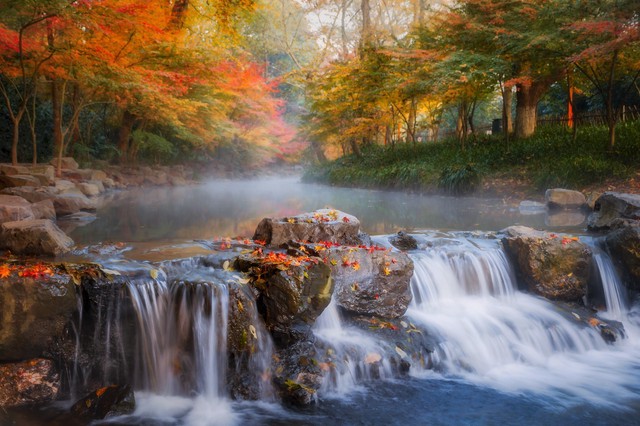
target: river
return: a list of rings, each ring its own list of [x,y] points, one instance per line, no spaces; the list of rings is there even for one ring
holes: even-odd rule
[[[386,235],[405,229],[417,237],[421,248],[410,253],[416,267],[412,283],[413,301],[405,318],[443,338],[435,353],[437,369],[412,368],[408,379],[357,380],[347,371],[331,385],[323,387],[317,405],[303,409],[287,408],[274,401],[242,402],[231,401],[221,392],[202,392],[189,396],[140,389],[136,394],[139,406],[133,415],[114,419],[109,424],[184,425],[427,425],[640,425],[640,327],[637,320],[639,308],[626,294],[608,302],[609,316],[624,323],[628,338],[613,345],[605,344],[593,330],[579,327],[557,313],[548,301],[518,291],[513,272],[498,242],[490,234],[513,224],[585,234],[583,225],[553,227],[545,214],[522,214],[516,206],[499,199],[458,198],[369,190],[347,189],[299,183],[295,178],[246,181],[218,181],[190,187],[143,189],[115,194],[112,200],[97,212],[97,220],[74,229],[70,235],[82,246],[108,241],[131,245],[136,256],[156,260],[161,247],[182,247],[192,241],[228,236],[251,237],[260,218],[290,216],[328,206],[354,215],[361,220],[362,228],[380,244],[386,244]],[[358,336],[341,325],[339,314],[328,308],[316,324],[316,335],[337,345],[359,345]],[[599,254],[598,265],[602,280],[612,294],[623,292],[606,254]],[[338,356],[349,357],[354,352],[351,348]],[[374,347],[382,342],[365,342]]]

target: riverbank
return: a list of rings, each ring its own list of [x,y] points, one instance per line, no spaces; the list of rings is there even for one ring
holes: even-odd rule
[[[572,134],[561,128],[545,128],[529,139],[512,141],[508,146],[501,137],[480,136],[462,149],[457,141],[451,140],[436,144],[400,145],[393,147],[367,146],[362,151],[362,156],[349,155],[308,169],[304,177],[305,181],[348,187],[406,190],[430,194],[444,193],[458,195],[462,194],[522,200],[526,199],[541,200],[547,188],[560,187],[578,190],[593,199],[605,191],[636,193],[640,190],[640,123],[622,123],[618,129],[618,141],[616,151],[609,153],[605,150],[606,129],[594,127],[579,129],[576,141],[572,140]]]

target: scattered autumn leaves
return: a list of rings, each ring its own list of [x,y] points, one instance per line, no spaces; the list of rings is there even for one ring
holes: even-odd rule
[[[51,267],[41,263],[29,265],[4,264],[0,265],[0,279],[5,279],[10,277],[13,275],[20,277],[39,279],[45,279],[54,274],[55,272]]]

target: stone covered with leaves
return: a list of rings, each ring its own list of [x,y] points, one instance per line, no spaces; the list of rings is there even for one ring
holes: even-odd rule
[[[248,274],[248,282],[256,292],[257,307],[263,319],[268,330],[286,341],[297,335],[296,328],[302,326],[301,333],[309,328],[330,302],[333,291],[333,282],[329,267],[316,258],[301,254],[297,255],[271,251],[265,254],[260,248],[249,254],[238,257],[234,264],[235,268]]]
[[[517,273],[528,290],[551,300],[570,301],[581,302],[583,297],[587,294],[587,286],[590,275],[592,260],[592,252],[590,248],[575,237],[544,232],[521,226],[512,226],[503,231],[505,235],[502,241],[507,253],[513,262]]]
[[[265,218],[259,223],[252,239],[265,241],[268,246],[277,247],[290,241],[310,242],[314,243],[325,241],[345,245],[357,245],[363,242],[360,232],[360,222],[356,217],[337,210],[327,209],[322,209],[314,212],[301,214],[296,216],[277,219]]]
[[[378,316],[385,318],[398,318],[404,314],[412,298],[410,287],[410,281],[413,274],[413,262],[406,254],[387,250],[376,246],[368,247],[335,247],[329,250],[328,257],[332,275],[336,283],[336,300],[339,306],[348,311],[353,313]]]

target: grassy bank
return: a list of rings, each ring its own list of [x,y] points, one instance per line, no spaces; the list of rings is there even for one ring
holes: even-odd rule
[[[577,139],[573,143],[571,132],[561,127],[542,128],[531,138],[513,141],[507,146],[502,136],[481,136],[475,143],[470,142],[463,152],[455,139],[434,144],[400,145],[393,147],[368,146],[363,149],[362,157],[351,155],[340,158],[334,161],[308,168],[304,180],[343,186],[397,189],[409,189],[433,192],[439,191],[456,194],[473,192],[484,179],[489,180],[496,177],[513,176],[523,179],[534,188],[563,187],[577,189],[602,182],[610,178],[623,179],[640,169],[640,122],[621,123],[617,129],[617,146],[615,152],[606,152],[607,127],[586,127],[579,130]]]

